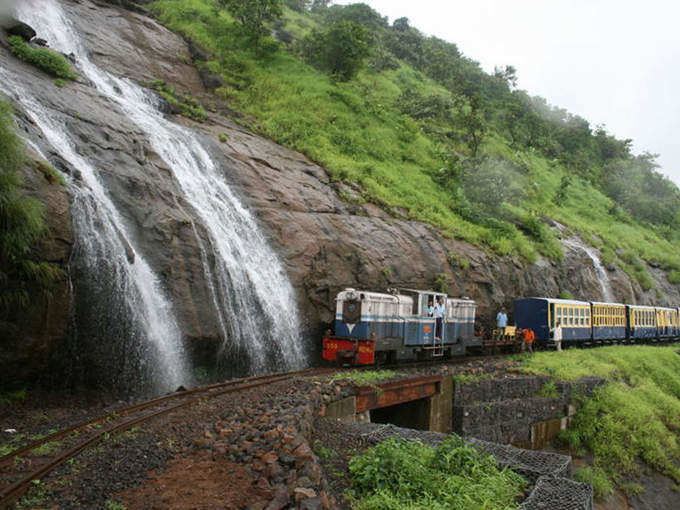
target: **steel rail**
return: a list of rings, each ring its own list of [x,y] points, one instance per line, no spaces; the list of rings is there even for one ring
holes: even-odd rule
[[[199,403],[207,398],[213,398],[223,395],[287,380],[301,374],[320,375],[334,370],[327,368],[322,369],[310,369],[299,371],[260,376],[220,383],[190,390],[191,394],[202,393],[197,398],[189,399],[184,402],[119,423],[98,431],[90,437],[59,456],[55,459],[40,467],[18,481],[12,484],[0,492],[0,509],[6,509],[27,491],[32,481],[43,477],[89,447],[100,442],[108,437],[128,430],[140,424],[188,406]],[[166,396],[125,409],[127,413],[143,410],[155,404],[165,402],[170,396]],[[89,420],[85,426],[81,424],[81,428],[121,414],[111,413],[97,420]],[[170,395],[173,396],[187,396],[187,391]],[[215,389],[220,390],[211,393]]]
[[[17,458],[49,442],[57,441],[95,424],[103,422],[133,413],[159,404],[166,401],[175,399],[220,388],[241,384],[248,382],[255,381],[271,377],[300,375],[310,370],[310,369],[291,372],[277,373],[232,380],[198,387],[187,390],[176,392],[115,411],[102,416],[96,417],[79,423],[69,428],[61,430],[41,438],[14,450],[0,458],[0,468],[10,464]]]

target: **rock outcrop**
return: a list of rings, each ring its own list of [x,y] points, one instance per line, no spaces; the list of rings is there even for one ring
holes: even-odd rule
[[[158,78],[214,107],[203,124],[178,117],[173,119],[196,131],[222,167],[225,179],[239,192],[247,206],[254,211],[279,254],[298,293],[299,304],[306,324],[303,334],[312,346],[333,317],[334,295],[345,286],[383,290],[392,286],[432,287],[444,277],[451,295],[466,295],[478,301],[480,315],[487,321],[501,305],[509,306],[516,296],[541,295],[557,296],[566,289],[581,299],[601,299],[601,292],[592,263],[585,254],[574,252],[562,263],[542,259],[526,267],[515,257],[498,257],[459,240],[447,238],[425,223],[394,217],[375,205],[340,199],[357,195],[357,189],[331,180],[325,170],[307,158],[245,129],[229,115],[229,105],[220,105],[205,86],[205,79],[190,63],[197,50],[146,15],[102,1],[65,1],[60,2],[84,39],[94,62],[108,71],[145,85]],[[59,89],[45,74],[15,59],[4,44],[0,49],[0,66],[10,71],[76,134],[76,152],[96,164],[112,198],[129,224],[136,243],[161,278],[171,298],[188,345],[207,359],[214,353],[220,331],[206,281],[197,236],[208,239],[196,215],[184,199],[170,171],[137,128],[83,79]],[[680,303],[679,287],[668,284],[662,271],[652,270],[659,293],[645,292],[617,268],[609,273],[618,301],[649,303]],[[31,369],[40,370],[49,355],[66,341],[70,300],[57,292],[42,315],[59,318],[59,325],[43,335],[40,345],[31,346]],[[48,207],[63,211],[50,219],[56,223],[53,238],[65,240],[54,260],[66,260],[71,240],[64,196]],[[26,118],[22,123],[29,137],[46,152],[51,150]],[[17,348],[15,357],[5,356],[3,366],[29,362],[24,348]],[[37,327],[37,310],[26,317],[25,322]],[[72,172],[65,163],[62,170]]]

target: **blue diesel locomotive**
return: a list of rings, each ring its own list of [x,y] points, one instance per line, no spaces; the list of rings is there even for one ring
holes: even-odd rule
[[[465,354],[466,345],[474,339],[475,302],[465,298],[457,299],[438,292],[407,289],[393,289],[385,293],[362,291],[349,288],[339,293],[336,299],[336,314],[334,324],[334,334],[328,333],[323,339],[323,350],[322,355],[325,360],[359,365]],[[440,301],[444,304],[444,316],[441,322],[441,331],[437,331],[437,318],[430,316],[428,304]]]

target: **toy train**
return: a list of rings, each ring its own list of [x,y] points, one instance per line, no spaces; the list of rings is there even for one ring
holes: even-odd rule
[[[362,365],[465,355],[470,348],[482,348],[486,340],[475,335],[476,302],[467,298],[452,298],[443,293],[408,289],[391,289],[386,293],[363,291],[347,288],[337,295],[334,331],[324,335],[322,355],[325,360],[339,364]],[[551,331],[559,320],[563,331],[563,344],[611,341],[663,340],[680,336],[680,309],[673,308],[541,298],[517,299],[514,304],[514,317],[517,328],[534,330],[539,347],[548,345],[551,338]],[[444,316],[438,332],[436,319],[430,315],[429,304],[440,300],[445,306]]]

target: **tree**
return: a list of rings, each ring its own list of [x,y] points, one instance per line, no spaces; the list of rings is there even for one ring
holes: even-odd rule
[[[405,31],[409,29],[410,27],[409,19],[406,17],[396,19],[393,23],[392,27],[394,30],[401,31]]]
[[[458,122],[465,132],[465,141],[471,151],[473,159],[477,157],[479,148],[485,137],[488,131],[488,127],[481,106],[481,98],[477,95],[473,95],[466,104],[463,104],[458,115]]]
[[[315,30],[302,41],[301,46],[303,57],[319,69],[327,71],[341,81],[348,81],[353,78],[363,65],[366,59],[371,53],[369,43],[372,37],[366,28],[352,21],[343,21],[333,25],[323,32]]]
[[[351,21],[364,26],[370,30],[375,31],[382,29],[386,29],[388,26],[387,18],[383,17],[376,11],[369,6],[363,3],[356,3],[345,6],[334,5],[329,8],[326,14],[327,23],[330,25],[344,21]]]
[[[259,45],[260,40],[268,34],[268,30],[265,24],[279,19],[283,13],[281,0],[217,0],[217,4],[227,10],[241,25],[246,35],[250,39],[257,45]]]

